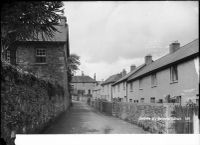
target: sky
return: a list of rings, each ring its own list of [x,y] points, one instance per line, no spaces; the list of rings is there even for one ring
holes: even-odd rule
[[[67,22],[69,26],[69,32],[70,52],[79,55],[81,64],[79,67],[79,71],[77,71],[76,75],[81,75],[82,70],[86,76],[87,75],[93,77],[95,72],[98,82],[106,79],[113,74],[120,73],[124,68],[127,72],[130,72],[130,66],[134,64],[134,65],[138,66],[144,63],[144,56],[151,53],[153,60],[155,60],[165,55],[169,52],[169,44],[177,40],[182,46],[198,38],[199,27],[198,26],[198,17],[199,13],[197,1],[141,1],[101,1],[91,2],[87,1],[77,2],[69,1],[64,3],[65,11],[65,15],[67,18]]]

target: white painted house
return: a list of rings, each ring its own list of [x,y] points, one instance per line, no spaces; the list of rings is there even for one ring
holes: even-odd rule
[[[132,76],[132,75],[136,73],[146,65],[144,64],[136,68],[136,66],[135,65],[131,65],[130,68],[130,72],[127,74],[125,73],[121,73],[125,75],[120,79],[114,83],[112,85],[113,98],[117,100],[117,101],[124,102],[132,102],[131,98],[130,100],[128,100],[127,95],[127,79]],[[124,72],[124,70],[122,71]]]
[[[159,103],[166,102],[174,102],[179,103],[183,105],[190,101],[199,104],[199,40],[197,39],[193,41],[181,47],[180,48],[180,43],[176,42],[172,43],[169,48],[169,53],[166,55],[160,58],[155,61],[150,61],[153,59],[149,55],[149,64],[132,76],[127,80],[128,84],[127,91],[128,95],[128,99],[132,99],[134,103],[135,102],[143,102],[150,103],[161,102]]]
[[[116,74],[111,76],[107,79],[101,84],[102,88],[101,94],[101,98],[107,100],[108,101],[112,101],[113,96],[112,91],[112,84],[118,80],[122,77],[122,74]]]

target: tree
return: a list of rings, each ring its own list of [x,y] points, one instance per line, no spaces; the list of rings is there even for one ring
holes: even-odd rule
[[[34,1],[28,2],[23,1],[17,2],[8,1],[8,2],[3,4],[1,7],[1,56],[3,56],[4,52],[8,49],[10,45],[19,40],[30,40],[28,39],[34,40],[38,39],[39,34],[41,35],[43,39],[48,38],[52,38],[57,30],[54,26],[58,25],[62,17],[63,12],[64,12],[62,8],[63,6],[63,2],[59,1],[54,1],[48,2],[44,1],[38,2]]]
[[[78,68],[80,64],[80,56],[79,56],[75,54],[71,54],[69,58],[68,59],[68,71],[69,71],[71,75],[75,75],[73,74],[78,70],[80,69]]]
[[[72,77],[77,70],[79,70],[78,66],[80,65],[80,56],[79,56],[75,54],[71,54],[68,59],[67,61],[68,63],[67,68],[68,66],[68,75],[69,87],[68,85],[69,89],[70,94],[71,94],[73,89],[71,85],[70,84],[72,80]]]

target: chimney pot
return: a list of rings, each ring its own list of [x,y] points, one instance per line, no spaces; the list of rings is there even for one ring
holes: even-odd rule
[[[145,64],[148,65],[151,63],[152,63],[153,59],[152,61],[152,56],[153,55],[149,54],[145,56]]]
[[[123,69],[122,74],[122,76],[125,76],[126,75],[126,71],[127,70]]]
[[[177,41],[175,41],[169,45],[169,52],[170,54],[175,52],[176,51],[180,48],[180,43]]]
[[[130,68],[130,72],[134,70],[136,67],[136,65],[131,65]]]

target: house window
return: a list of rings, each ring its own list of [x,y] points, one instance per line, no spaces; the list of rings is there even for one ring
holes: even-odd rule
[[[139,101],[138,100],[134,100],[134,103],[138,103]]]
[[[133,82],[131,82],[130,85],[130,92],[134,91],[133,90]]]
[[[123,90],[125,90],[125,82],[123,82]]]
[[[178,74],[177,65],[173,66],[170,68],[170,80],[173,84],[173,82],[178,82]]]
[[[91,94],[91,90],[88,90],[88,94]]]
[[[157,85],[157,78],[156,73],[155,73],[151,75],[151,87],[156,87]]]
[[[129,101],[128,100],[127,96],[124,96],[124,97],[125,102]]]
[[[129,102],[132,102],[132,99],[129,99]]]
[[[6,53],[6,59],[9,64],[10,62],[10,50],[7,50]]]
[[[155,103],[155,97],[151,97],[150,99],[150,103]]]
[[[36,63],[46,63],[46,49],[42,49],[38,48],[40,49],[36,49]]]
[[[144,98],[141,98],[141,103],[144,103]]]
[[[139,79],[139,89],[142,90],[142,79]]]
[[[159,103],[163,103],[163,99],[159,99],[158,102]]]

